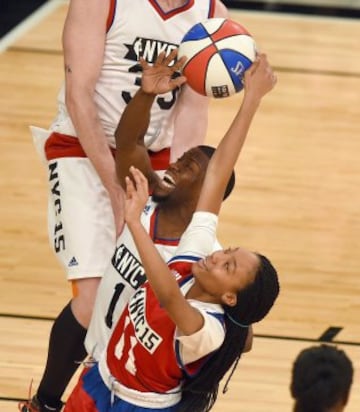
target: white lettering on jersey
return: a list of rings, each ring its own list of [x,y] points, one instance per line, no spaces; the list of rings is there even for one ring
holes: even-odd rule
[[[147,321],[145,314],[146,300],[146,293],[145,289],[141,288],[135,294],[132,298],[130,302],[128,307],[130,318],[135,330],[135,334],[137,339],[146,350],[152,354],[153,354],[162,341],[162,337],[153,330],[151,328]]]
[[[137,37],[132,44],[124,44],[128,50],[124,58],[130,60],[138,62],[139,57],[143,57],[146,61],[150,63],[154,63],[161,52],[165,52],[166,56],[170,54],[174,49],[178,47],[176,44],[154,39],[147,38]]]

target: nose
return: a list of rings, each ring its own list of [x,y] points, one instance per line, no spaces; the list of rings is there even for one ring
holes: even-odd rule
[[[179,168],[178,161],[175,162],[171,163],[170,163],[167,169],[167,170],[171,172],[172,171],[178,172]]]
[[[222,251],[214,251],[216,252],[212,253],[211,258],[212,263],[214,263],[214,264],[222,262],[226,257],[225,253]]]

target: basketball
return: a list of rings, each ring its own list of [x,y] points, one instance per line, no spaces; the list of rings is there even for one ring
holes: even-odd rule
[[[219,18],[211,18],[203,22],[198,23],[191,28],[185,35],[180,44],[178,52],[178,59],[185,55],[187,59],[182,69],[182,73],[187,79],[187,84],[194,90],[200,94],[211,97],[218,98],[228,97],[242,90],[243,86],[242,80],[244,73],[251,65],[255,59],[256,55],[256,45],[254,39],[246,29],[241,25],[229,19]]]

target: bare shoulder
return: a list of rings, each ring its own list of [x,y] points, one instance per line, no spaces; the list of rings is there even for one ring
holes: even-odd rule
[[[104,24],[106,24],[106,20],[110,11],[110,0],[70,0],[68,10],[67,19],[77,20],[80,21],[85,19],[91,23],[96,24],[100,21],[104,28]]]

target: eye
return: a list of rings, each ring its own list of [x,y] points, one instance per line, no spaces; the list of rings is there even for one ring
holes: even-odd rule
[[[186,164],[185,162],[185,166],[189,169],[192,169],[193,167],[193,161],[191,159],[187,159]]]

